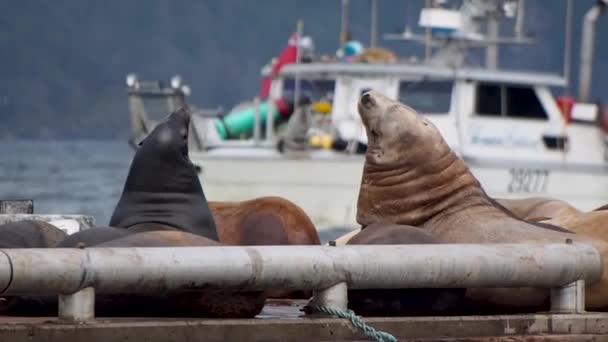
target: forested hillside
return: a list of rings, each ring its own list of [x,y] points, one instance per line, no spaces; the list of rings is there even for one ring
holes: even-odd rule
[[[295,29],[297,19],[303,19],[305,34],[313,36],[317,52],[332,53],[337,49],[340,20],[340,0],[187,0],[105,1],[51,0],[0,1],[0,138],[82,138],[127,139],[129,126],[124,78],[127,73],[134,72],[146,79],[166,79],[178,73],[192,86],[191,102],[206,107],[223,106],[227,108],[259,92],[261,66],[283,49],[289,36]],[[501,50],[501,66],[562,72],[562,61],[564,0],[528,0],[526,4],[526,30],[534,34],[540,42],[537,46],[509,48]],[[379,0],[380,34],[402,30],[406,23],[417,29],[418,12],[423,1]],[[608,41],[608,18],[600,18],[596,43],[593,86],[595,98],[608,100]],[[365,44],[369,42],[369,2],[365,0],[351,0],[350,26],[353,36]],[[594,1],[575,1],[573,71],[576,77],[582,15]],[[414,43],[385,41],[380,38],[380,44],[399,53],[421,53],[422,48]]]

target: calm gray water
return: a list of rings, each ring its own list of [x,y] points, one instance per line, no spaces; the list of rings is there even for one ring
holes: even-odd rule
[[[0,159],[0,196],[4,199],[34,199],[34,212],[42,214],[82,214],[94,216],[98,225],[107,225],[114,207],[120,196],[133,154],[133,151],[126,142],[92,141],[9,141],[1,143],[3,153]]]
[[[107,225],[123,188],[134,152],[127,142],[117,141],[1,141],[2,153],[0,160],[0,199],[34,199],[34,213],[45,214],[81,214],[94,216],[98,225]],[[321,233],[321,238],[324,242],[341,234],[346,230],[335,230]]]

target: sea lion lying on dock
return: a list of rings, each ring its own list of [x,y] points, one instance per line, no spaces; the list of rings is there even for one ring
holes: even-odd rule
[[[23,220],[0,225],[0,248],[49,248],[57,246],[60,242],[68,236],[66,232],[47,222],[38,220]]]
[[[273,196],[267,196],[238,202],[209,201],[209,205],[216,224],[220,243],[231,245],[320,245],[320,239],[317,231],[311,219],[300,207],[285,198]],[[312,296],[312,291],[292,291],[274,290],[267,293],[268,298],[281,298],[306,299]]]
[[[563,228],[573,230],[571,231],[578,234],[578,231],[570,229],[571,227],[561,225],[554,222],[547,221],[553,218],[560,217],[566,215],[583,213],[566,202],[560,200],[542,197],[530,197],[532,198],[513,199],[489,198],[498,207],[505,210],[506,212],[524,221],[540,223],[552,224]],[[361,229],[357,229],[341,236],[334,241],[337,246],[347,244],[350,239],[358,233]]]
[[[541,221],[543,223],[560,226],[578,234],[602,240],[608,243],[608,211],[603,210],[601,211],[595,211],[575,213],[557,216],[550,219]]]
[[[374,91],[369,91],[362,95],[358,103],[358,109],[367,133],[368,145],[358,202],[357,220],[364,230],[366,226],[383,221],[422,228],[438,241],[445,243],[565,243],[568,239],[576,243],[588,243],[596,247],[606,261],[608,246],[606,242],[577,235],[559,227],[527,223],[509,214],[492,201],[463,161],[449,147],[435,126],[426,118],[417,114],[415,110]],[[487,288],[483,289],[467,289],[467,308],[503,312],[512,311],[516,312],[545,310],[549,309],[550,289],[518,288]],[[600,310],[608,307],[608,267],[604,267],[601,278],[593,284],[587,284],[586,307],[591,310]]]
[[[462,302],[466,289],[453,288],[447,289],[436,288],[430,289],[420,288],[418,289],[380,289],[348,290],[348,307],[359,315],[368,316],[391,316],[441,314],[450,314]],[[378,245],[401,244],[433,244],[440,242],[424,230],[413,226],[399,225],[383,222],[377,222],[366,227],[347,242],[348,245]]]
[[[284,198],[273,196],[261,197],[245,201],[235,202],[209,201],[209,206],[217,226],[220,241],[225,244],[232,245],[320,245],[320,240],[317,230],[309,217],[299,206]]]
[[[495,199],[501,204],[521,219],[535,221],[544,224],[549,224],[565,228],[575,233],[603,240],[608,242],[608,211],[600,207],[588,212],[581,211],[564,201],[555,199],[539,197],[531,197],[533,198],[511,199]]]
[[[51,248],[55,247],[64,239],[69,235],[54,225],[47,222],[38,220],[23,220],[0,225],[0,248],[6,249],[11,248]],[[55,311],[52,307],[57,304],[57,296],[42,296],[30,295],[28,296],[16,296],[0,297],[0,314],[10,313],[21,315],[44,315],[51,314]]]
[[[529,197],[531,198],[511,199],[494,198],[498,203],[513,213],[517,217],[523,220],[537,222],[561,216],[581,213],[581,211],[566,202],[561,200],[543,197]]]

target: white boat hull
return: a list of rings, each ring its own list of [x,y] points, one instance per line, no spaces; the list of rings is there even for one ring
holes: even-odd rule
[[[289,199],[304,209],[320,229],[339,227],[356,227],[356,206],[364,160],[362,156],[339,156],[321,155],[314,158],[293,159],[274,154],[257,154],[249,152],[246,156],[234,154],[191,153],[191,158],[195,164],[200,165],[202,169],[200,178],[208,200],[237,201],[263,196],[279,196]],[[498,198],[517,198],[539,196],[557,198],[568,202],[581,210],[590,210],[608,203],[608,173],[597,167],[577,167],[554,165],[517,165],[513,163],[499,163],[466,161],[470,168],[490,196]]]

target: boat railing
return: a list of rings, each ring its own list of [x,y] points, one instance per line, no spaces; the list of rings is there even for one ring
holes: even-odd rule
[[[257,290],[275,289],[313,291],[312,304],[339,309],[347,309],[347,289],[463,288],[504,287],[528,287],[551,288],[551,310],[555,312],[584,313],[585,283],[590,284],[598,280],[602,271],[602,257],[594,247],[565,240],[565,243],[543,244],[439,244],[431,248],[427,245],[291,246],[220,246],[216,247],[60,248],[0,249],[0,282],[3,296],[28,295],[59,295],[59,318],[70,321],[88,321],[94,319],[95,294],[153,293],[213,289]]]

